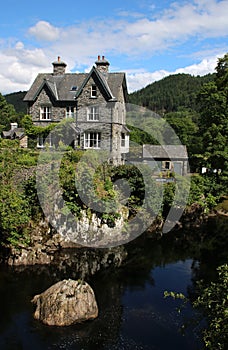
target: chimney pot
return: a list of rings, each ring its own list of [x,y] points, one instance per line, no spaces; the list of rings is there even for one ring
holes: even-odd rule
[[[58,56],[58,62],[60,62],[60,56]]]
[[[109,63],[105,58],[105,56],[100,56],[99,54],[98,59],[95,63],[96,63],[96,67],[99,71],[105,75],[107,73],[108,73],[110,63],[109,65]]]
[[[10,123],[11,125],[11,130],[13,130],[19,127],[18,126],[18,125],[15,121],[14,123]]]
[[[98,61],[100,61],[100,55],[98,55]]]

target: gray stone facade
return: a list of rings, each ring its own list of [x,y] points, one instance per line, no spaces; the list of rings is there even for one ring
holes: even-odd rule
[[[66,64],[61,61],[59,56],[57,61],[53,63],[53,73],[38,75],[24,99],[28,104],[28,112],[32,117],[33,123],[38,126],[46,127],[52,123],[60,122],[66,118],[71,117],[74,121],[74,126],[78,134],[75,140],[75,147],[83,149],[88,149],[88,148],[105,150],[109,152],[109,160],[115,164],[120,164],[124,162],[124,154],[128,152],[129,148],[129,131],[126,126],[126,109],[125,107],[127,92],[125,73],[109,73],[109,62],[103,57],[98,56],[98,60],[89,73],[65,73]]]

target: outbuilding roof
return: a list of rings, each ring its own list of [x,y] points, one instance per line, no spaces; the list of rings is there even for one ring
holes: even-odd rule
[[[3,138],[17,139],[21,139],[25,136],[25,132],[24,128],[15,128],[13,129],[12,129],[8,131],[3,131],[2,134]]]
[[[186,146],[182,145],[152,145],[144,144],[143,147],[143,158],[146,159],[188,159],[187,149]]]

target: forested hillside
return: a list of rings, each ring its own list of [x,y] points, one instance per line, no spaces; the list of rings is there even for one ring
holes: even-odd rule
[[[173,129],[180,139],[181,143],[187,146],[189,156],[191,157],[191,163],[192,169],[198,168],[198,155],[203,153],[203,149],[202,134],[200,128],[200,108],[198,98],[200,91],[205,84],[211,83],[215,82],[216,74],[209,74],[202,77],[199,76],[195,77],[188,74],[177,74],[166,77],[159,81],[155,82],[140,90],[129,95],[129,102],[138,105],[140,105],[155,112],[164,118]],[[138,131],[137,133],[134,129],[131,137],[135,142],[139,143]],[[140,126],[144,131],[149,121],[145,120],[140,120]],[[172,139],[166,142],[172,143]],[[153,141],[145,143],[154,143]]]
[[[4,95],[5,98],[7,102],[8,103],[13,105],[17,113],[23,113],[25,114],[27,110],[27,106],[23,99],[26,93],[26,91],[19,91],[21,92],[17,92]]]
[[[177,74],[175,75],[171,75],[153,83],[140,90],[133,93],[129,95],[129,102],[134,104],[138,104],[150,109],[155,112],[163,114],[165,113],[177,111],[182,107],[191,109],[196,110],[197,108],[196,100],[196,96],[203,84],[207,83],[214,80],[216,74],[209,74],[202,77],[199,76],[195,77],[188,74]]]
[[[171,75],[140,90],[129,95],[129,102],[143,106],[161,115],[175,131],[182,143],[187,146],[192,171],[199,170],[202,165],[212,169],[217,169],[217,174],[220,184],[227,183],[228,179],[228,148],[227,144],[228,132],[228,53],[224,57],[219,59],[216,68],[216,73],[207,75],[203,77],[194,77],[184,74]],[[148,123],[147,118],[141,118],[139,126],[143,131]],[[218,177],[218,172],[222,173]]]

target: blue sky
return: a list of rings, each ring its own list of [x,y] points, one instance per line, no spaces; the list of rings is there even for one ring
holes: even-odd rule
[[[52,72],[52,63],[59,55],[67,64],[67,70],[73,72],[82,72],[90,70],[98,55],[103,55],[110,61],[110,71],[125,71],[127,75],[127,80],[129,91],[137,90],[168,75],[182,72],[194,75],[203,75],[214,71],[218,57],[222,57],[228,50],[228,0],[162,0],[158,1],[146,0],[87,1],[67,0],[62,1],[42,0],[35,2],[23,0],[19,1],[8,0],[1,3],[0,22],[0,90],[2,94],[28,89],[38,72]]]

